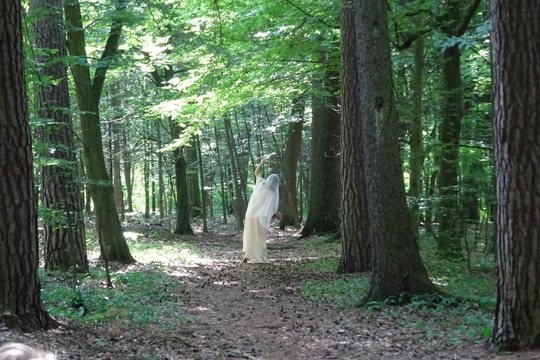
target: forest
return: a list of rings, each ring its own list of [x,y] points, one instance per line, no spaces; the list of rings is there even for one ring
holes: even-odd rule
[[[0,10],[0,345],[22,343],[64,359],[508,359],[540,359],[540,262],[540,103],[540,2],[492,0],[198,0],[2,0]],[[279,175],[279,213],[264,232],[265,263],[243,262],[244,227],[259,173],[263,177]],[[43,359],[35,355],[15,359]]]

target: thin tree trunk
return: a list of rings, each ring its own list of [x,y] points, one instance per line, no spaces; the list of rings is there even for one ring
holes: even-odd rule
[[[214,132],[216,145],[215,149],[216,149],[217,160],[219,168],[220,176],[220,185],[222,205],[223,217],[223,223],[226,224],[227,222],[227,193],[225,185],[225,178],[221,156],[219,136],[217,130],[217,126],[214,125]]]
[[[235,201],[236,211],[237,229],[241,229],[243,226],[243,222],[245,214],[246,208],[246,201],[243,195],[243,191],[241,189],[240,180],[240,176],[239,172],[237,168],[237,162],[235,158],[234,143],[231,134],[231,128],[230,121],[227,116],[224,120],[226,140],[232,169],[232,180],[236,196]]]
[[[79,107],[84,156],[89,187],[93,202],[96,216],[96,227],[100,240],[102,255],[109,261],[113,260],[125,263],[130,263],[134,262],[126,242],[115,205],[112,184],[105,165],[100,124],[99,105],[106,73],[111,60],[117,52],[122,26],[122,16],[118,16],[113,22],[109,36],[98,67],[96,69],[93,79],[91,79],[86,53],[84,29],[82,22],[80,7],[78,0],[64,0],[65,15],[68,25],[68,47],[71,55],[80,58],[77,62],[71,66],[74,80],[77,100]],[[121,13],[125,5],[123,1],[118,1],[116,10]]]
[[[413,233],[418,237],[420,220],[419,213],[420,205],[421,201],[420,197],[422,185],[422,170],[424,158],[423,143],[423,137],[422,133],[423,129],[422,121],[423,115],[422,103],[423,95],[424,53],[424,39],[421,37],[415,41],[413,46],[414,64],[412,84],[413,88],[413,104],[412,102],[413,117],[410,129],[410,157],[409,161],[410,167],[409,194],[411,205],[411,224]]]
[[[129,143],[127,131],[123,129],[122,134],[122,142],[123,146],[122,157],[124,174],[124,178],[126,189],[127,210],[129,213],[133,212],[133,188],[131,171],[132,171],[131,153],[131,149]]]
[[[200,178],[201,193],[204,197],[205,192],[204,185],[204,175],[203,162],[201,150],[201,145],[199,137],[199,135],[196,135],[196,146],[198,157],[198,163]],[[203,199],[201,204],[202,206],[203,228],[203,232],[206,233],[208,232],[207,216],[206,205],[203,197]]]

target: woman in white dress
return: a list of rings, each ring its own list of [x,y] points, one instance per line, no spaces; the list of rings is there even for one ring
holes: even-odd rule
[[[254,173],[256,180],[256,184],[250,199],[246,213],[244,224],[243,245],[244,262],[252,261],[253,262],[267,262],[266,231],[270,224],[271,218],[275,215],[279,217],[282,215],[277,211],[279,202],[279,177],[275,174],[271,174],[266,180],[260,176],[262,166],[268,158],[264,157],[256,169]]]

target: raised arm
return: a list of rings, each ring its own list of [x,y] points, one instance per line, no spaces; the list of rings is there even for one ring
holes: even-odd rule
[[[260,175],[262,167],[262,165],[266,162],[267,158],[265,157],[263,157],[263,158],[255,170],[254,173],[255,178],[256,178]]]

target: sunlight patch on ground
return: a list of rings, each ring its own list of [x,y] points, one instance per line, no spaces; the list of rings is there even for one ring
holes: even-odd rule
[[[191,249],[187,248],[183,248],[176,244],[174,245],[166,245],[150,247],[140,246],[132,246],[134,258],[139,262],[144,264],[157,263],[167,266],[176,265],[178,266],[196,263],[201,257]]]
[[[135,232],[128,231],[123,233],[126,240],[133,240],[133,241],[137,240],[137,238],[142,236],[144,234]]]
[[[240,284],[239,283],[238,281],[216,281],[212,283],[215,285],[228,286]]]

